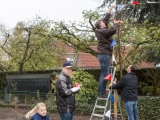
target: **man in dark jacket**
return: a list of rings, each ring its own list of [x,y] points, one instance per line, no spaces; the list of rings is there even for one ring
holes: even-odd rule
[[[110,89],[121,89],[121,98],[124,102],[125,108],[127,113],[128,119],[129,120],[138,120],[138,114],[137,105],[137,101],[138,91],[137,93],[138,80],[134,72],[136,71],[136,69],[135,65],[131,65],[127,68],[127,72],[129,72],[121,78],[121,80],[116,83],[115,83],[112,85],[110,85]]]
[[[113,36],[116,32],[118,25],[119,21],[116,21],[111,28],[108,28],[109,19],[110,17],[110,13],[113,8],[114,7],[110,7],[108,12],[103,20],[99,20],[95,23],[96,31],[95,29],[95,34],[98,40],[98,48],[97,46],[98,51],[98,55],[97,57],[99,61],[101,69],[101,74],[99,79],[98,94],[99,97],[106,97],[106,95],[105,94],[107,81],[103,79],[105,78],[104,77],[108,75],[109,73],[110,62],[110,58],[112,55],[113,48],[111,46],[112,40],[111,36]]]
[[[72,72],[72,66],[70,62],[66,62],[63,64],[63,68],[59,76],[57,81],[56,82],[56,95],[57,107],[58,111],[60,114],[61,120],[72,120],[73,116],[73,113],[75,109],[75,92],[79,90],[81,86],[73,87],[72,82],[70,78],[70,76]]]

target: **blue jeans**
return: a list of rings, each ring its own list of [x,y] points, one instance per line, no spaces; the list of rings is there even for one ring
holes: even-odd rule
[[[72,120],[73,118],[73,112],[67,112],[65,113],[60,113],[60,116],[61,120]]]
[[[101,69],[101,72],[99,80],[98,91],[98,95],[104,94],[106,92],[106,88],[107,80],[104,80],[104,76],[105,77],[109,74],[110,60],[110,55],[98,55],[97,57],[99,61]]]
[[[128,118],[128,120],[138,120],[138,112],[137,105],[137,101],[129,101],[125,103],[124,103],[126,111]]]

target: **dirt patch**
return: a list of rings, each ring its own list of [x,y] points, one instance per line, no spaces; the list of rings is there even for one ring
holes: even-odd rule
[[[30,110],[23,108],[24,109],[20,108],[5,108],[1,107],[0,110],[0,119],[3,120],[26,120],[25,118],[25,114]],[[73,120],[88,120],[90,119],[90,115],[84,115],[76,114],[75,113],[74,118]],[[53,112],[48,114],[50,118],[50,120],[60,120],[59,115],[60,114],[56,113]]]

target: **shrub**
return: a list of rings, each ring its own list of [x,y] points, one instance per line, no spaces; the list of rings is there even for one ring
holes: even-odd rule
[[[139,96],[140,95],[153,95],[154,90],[153,86],[148,86],[148,84],[144,82],[139,82],[138,89]],[[157,90],[156,93],[157,94],[159,94]],[[158,88],[157,89],[158,91]]]
[[[156,91],[156,93],[160,95],[160,88],[157,88]]]
[[[155,97],[145,96],[147,97],[142,96],[144,97],[139,97],[138,104],[139,116],[140,120],[160,120],[157,118],[160,118],[160,106],[159,108],[160,104],[160,97]]]
[[[81,113],[86,113],[92,110],[94,105],[95,100],[97,96],[97,90],[98,84],[94,78],[93,77],[93,76],[81,69],[77,70],[79,71],[73,71],[72,75],[71,76],[72,82],[73,84],[78,83],[81,85],[82,85],[80,91],[79,90],[76,94],[76,100],[77,106],[76,111],[80,112]]]

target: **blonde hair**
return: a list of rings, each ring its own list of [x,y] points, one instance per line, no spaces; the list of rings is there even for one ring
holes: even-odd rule
[[[44,103],[40,102],[41,103],[36,103],[38,104],[25,115],[26,118],[29,119],[35,114],[36,114],[38,109],[41,107],[46,107],[46,105]]]

